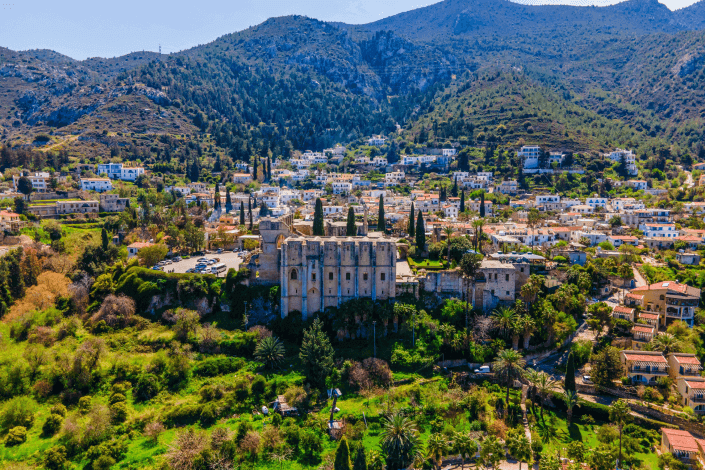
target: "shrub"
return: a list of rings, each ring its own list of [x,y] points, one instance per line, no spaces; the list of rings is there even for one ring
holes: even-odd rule
[[[67,451],[64,446],[57,446],[47,450],[45,454],[44,462],[44,466],[49,470],[62,470],[66,463],[66,457]]]
[[[84,414],[88,413],[91,409],[91,407],[92,397],[88,395],[80,398],[78,404],[78,408],[80,413]]]
[[[151,422],[145,426],[144,433],[145,437],[154,444],[158,443],[159,436],[163,433],[164,427],[162,423],[158,422]]]
[[[200,419],[201,411],[201,406],[195,405],[180,405],[170,410],[165,416],[165,423],[170,426],[179,425],[184,425],[193,424]]]
[[[112,405],[119,402],[125,402],[126,398],[124,394],[120,393],[115,393],[110,396],[109,401],[108,400],[109,405]]]
[[[266,382],[265,378],[259,375],[253,379],[250,390],[252,394],[258,397],[265,393],[266,387]]]
[[[217,407],[215,403],[208,403],[202,407],[200,415],[200,421],[203,427],[207,427],[215,423],[218,416],[218,411]]]
[[[7,430],[11,428],[20,426],[28,429],[32,427],[34,420],[35,411],[37,408],[37,404],[33,399],[26,397],[16,397],[7,402],[0,417],[0,423],[3,429]]]
[[[246,363],[243,358],[229,357],[211,357],[200,362],[193,368],[194,375],[205,377],[211,377],[236,372],[244,367]]]
[[[23,426],[17,426],[10,429],[5,442],[6,446],[14,446],[19,445],[25,442],[27,438],[27,429]]]
[[[109,409],[110,409],[111,422],[114,424],[118,424],[122,423],[127,419],[128,413],[128,409],[126,403],[123,401],[119,401],[110,405]]]
[[[160,383],[159,379],[156,375],[148,373],[143,373],[139,378],[133,389],[133,395],[137,401],[145,401],[151,399],[159,393],[160,389]]]
[[[60,415],[58,416],[65,417],[67,412],[67,411],[66,407],[62,404],[60,403],[56,403],[50,410],[51,414]]]
[[[97,458],[93,463],[91,467],[95,470],[107,470],[117,463],[111,456],[103,455]]]
[[[52,436],[57,433],[60,429],[63,423],[63,416],[56,414],[51,413],[42,426],[42,431],[45,436]]]

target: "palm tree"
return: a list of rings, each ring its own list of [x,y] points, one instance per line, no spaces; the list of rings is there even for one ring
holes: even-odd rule
[[[427,457],[433,461],[435,467],[440,467],[443,456],[447,454],[449,449],[448,441],[444,435],[440,433],[435,433],[430,436],[426,446]]]
[[[515,311],[510,307],[501,307],[493,311],[492,317],[493,321],[497,326],[503,333],[505,337],[509,335],[507,334],[512,331],[516,322],[518,317]]]
[[[484,219],[479,218],[475,220],[472,223],[474,231],[474,247],[476,252],[481,252],[481,244],[482,230],[485,223]]]
[[[477,445],[476,441],[472,438],[469,432],[465,432],[463,433],[457,432],[454,437],[454,451],[460,455],[464,461],[468,458],[473,456],[477,449]]]
[[[513,377],[518,377],[522,375],[526,364],[520,353],[511,349],[504,349],[499,352],[493,364],[494,369],[497,374],[506,376],[507,383],[506,402],[507,408],[509,404],[509,393]]]
[[[387,461],[388,468],[405,468],[411,464],[419,455],[418,442],[418,433],[414,422],[400,413],[396,412],[387,417],[381,435],[381,439],[380,446],[386,455]]]
[[[278,366],[283,359],[285,354],[285,349],[283,344],[275,336],[262,338],[257,345],[254,356],[263,361],[267,367],[271,367]]]
[[[528,461],[531,456],[531,445],[523,430],[521,430],[521,434],[517,435],[511,435],[507,438],[506,443],[510,454],[519,461],[519,470],[521,470],[521,464],[524,460]]]
[[[566,405],[567,411],[567,426],[570,427],[572,416],[573,408],[577,406],[580,407],[579,399],[576,391],[570,390],[564,390],[562,398]]]
[[[521,323],[523,338],[523,348],[528,349],[532,333],[536,330],[537,326],[535,320],[531,317],[527,315],[522,317]]]
[[[611,404],[609,412],[609,417],[611,422],[617,425],[619,432],[619,461],[622,462],[622,432],[625,425],[632,420],[631,410],[627,403],[619,399]]]
[[[536,382],[534,384],[537,393],[541,400],[541,419],[543,423],[543,417],[544,401],[547,396],[558,388],[558,382],[553,379],[548,373],[541,371],[537,373],[535,378]]]
[[[455,230],[452,226],[449,225],[443,228],[443,232],[446,234],[447,252],[448,267],[450,268],[451,261],[450,254],[451,245],[450,244],[451,237]]]
[[[667,333],[661,333],[656,336],[652,341],[652,345],[654,350],[658,351],[662,351],[666,357],[670,352],[678,352],[681,350],[682,344],[673,334]]]
[[[521,287],[521,295],[526,303],[530,306],[535,300],[537,295],[540,291],[544,284],[544,277],[535,274],[530,276],[526,283]]]

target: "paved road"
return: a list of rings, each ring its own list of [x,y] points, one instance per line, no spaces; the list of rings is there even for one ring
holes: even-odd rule
[[[177,263],[168,264],[163,268],[165,272],[185,273],[189,269],[194,268],[197,263],[197,260],[202,257],[209,259],[220,258],[220,262],[224,263],[228,269],[231,268],[238,270],[243,258],[237,256],[239,253],[226,252],[228,253],[216,254],[209,254],[202,256],[194,256]],[[227,270],[217,276],[221,277],[225,277]]]
[[[634,276],[635,284],[636,287],[646,286],[647,284],[646,280],[643,277],[638,270],[634,267],[632,267]]]

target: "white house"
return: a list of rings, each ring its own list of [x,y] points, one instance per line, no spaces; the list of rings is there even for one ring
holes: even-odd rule
[[[120,178],[123,165],[122,163],[108,163],[104,164],[98,164],[97,171],[98,175],[105,174],[112,179],[118,179]]]
[[[624,159],[626,166],[628,174],[635,176],[639,173],[635,163],[636,155],[632,151],[619,148],[604,156],[608,158],[614,162],[620,162]]]
[[[42,193],[47,192],[48,184],[47,186],[47,181],[50,177],[50,174],[46,172],[37,172],[25,176],[30,180],[33,190],[36,192]],[[13,175],[13,181],[14,187],[16,191],[18,190],[17,186],[19,179],[22,177],[20,176]]]
[[[85,191],[91,191],[102,192],[112,190],[113,188],[111,180],[107,178],[81,178],[80,181],[81,189]]]
[[[645,237],[649,238],[658,237],[675,238],[679,236],[679,232],[675,229],[675,224],[667,224],[645,223],[647,224],[640,225],[639,229],[643,231]]]
[[[442,149],[442,155],[447,157],[451,157],[455,155],[456,155],[457,152],[455,148],[451,148],[449,149]]]
[[[591,197],[586,199],[586,205],[588,205],[594,208],[601,207],[605,208],[604,207],[608,204],[609,200],[608,198],[600,197],[594,196],[596,197]]]
[[[121,171],[120,179],[124,181],[135,181],[141,175],[145,173],[144,168],[140,167],[123,167]]]
[[[523,159],[523,167],[527,169],[539,168],[539,159],[541,152],[540,146],[523,146],[517,153],[519,158]]]
[[[381,147],[385,144],[386,140],[387,139],[382,136],[378,135],[373,135],[367,142],[369,146],[370,145]]]
[[[348,182],[333,182],[332,185],[332,189],[334,194],[350,194],[352,191],[352,183]]]
[[[624,182],[625,186],[633,188],[636,191],[641,190],[645,190],[648,188],[647,181],[643,180],[629,180]]]
[[[137,255],[138,252],[143,248],[150,247],[154,245],[153,243],[145,242],[136,242],[129,245],[128,246],[128,258],[131,258]]]
[[[232,179],[233,183],[238,184],[248,184],[252,182],[253,180],[252,175],[248,173],[235,173],[232,175]]]

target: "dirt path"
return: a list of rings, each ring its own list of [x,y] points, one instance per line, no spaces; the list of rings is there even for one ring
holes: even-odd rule
[[[632,267],[636,287],[648,286],[646,281],[640,273],[635,267]]]

